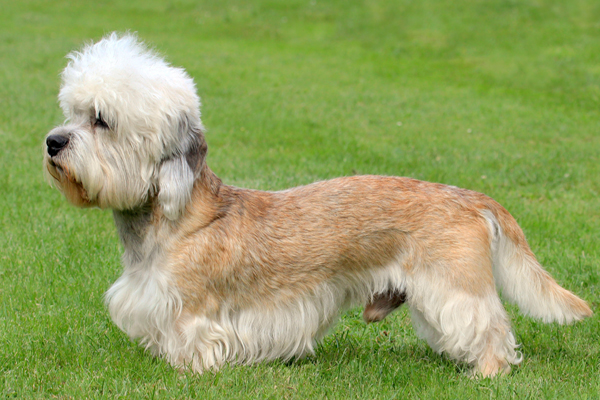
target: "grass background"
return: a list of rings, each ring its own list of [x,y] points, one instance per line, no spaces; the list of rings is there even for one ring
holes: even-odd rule
[[[174,64],[185,67],[197,82],[209,147],[209,165],[228,184],[273,190],[341,175],[368,174],[404,175],[483,191],[505,205],[520,222],[538,258],[561,284],[588,300],[595,311],[599,307],[600,221],[600,3],[595,0],[366,0],[154,1],[0,1],[0,10],[0,386],[0,393],[7,398],[378,398],[600,398],[600,317],[571,326],[546,325],[520,315],[515,307],[507,305],[526,360],[507,377],[494,380],[469,380],[465,368],[437,355],[415,336],[405,309],[380,324],[365,326],[358,309],[349,311],[313,356],[301,361],[226,368],[199,376],[177,373],[164,362],[150,357],[111,323],[103,303],[103,293],[120,273],[120,250],[110,211],[74,209],[42,180],[42,139],[49,129],[63,121],[56,100],[64,54],[113,30],[136,31]]]

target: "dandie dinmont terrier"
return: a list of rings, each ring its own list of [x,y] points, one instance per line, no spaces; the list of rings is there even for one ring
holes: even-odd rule
[[[201,371],[230,363],[246,363],[303,356],[311,351],[344,310],[355,304],[365,304],[364,319],[369,322],[380,321],[406,301],[416,331],[436,351],[474,366],[474,373],[486,376],[505,373],[521,361],[509,320],[495,287],[527,314],[547,322],[569,323],[593,314],[585,301],[559,286],[538,263],[515,219],[501,205],[483,194],[459,188],[400,177],[366,176],[344,177],[278,192],[248,190],[225,185],[206,165],[207,150],[195,84],[183,69],[171,66],[132,36],[114,34],[67,56],[70,60],[63,73],[59,101],[68,122],[52,130],[46,137],[45,169],[49,179],[74,205],[85,207],[111,208],[124,250],[124,273],[105,294],[111,317],[120,329],[175,366]]]

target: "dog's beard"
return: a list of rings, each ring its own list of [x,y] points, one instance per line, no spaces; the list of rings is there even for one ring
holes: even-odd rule
[[[45,162],[46,166],[46,171],[49,176],[52,183],[62,192],[69,202],[76,206],[85,208],[95,206],[95,202],[90,201],[88,194],[82,183],[76,180],[70,172],[68,168],[47,157]]]

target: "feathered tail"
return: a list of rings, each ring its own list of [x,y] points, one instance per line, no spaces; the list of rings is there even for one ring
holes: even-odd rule
[[[483,211],[484,217],[488,220],[492,234],[493,271],[496,284],[502,291],[504,297],[517,304],[523,313],[547,322],[570,323],[591,316],[592,312],[587,303],[569,291],[559,286],[549,273],[545,271],[536,259],[527,242],[523,232],[511,214],[496,202],[492,201],[486,204],[487,209]]]

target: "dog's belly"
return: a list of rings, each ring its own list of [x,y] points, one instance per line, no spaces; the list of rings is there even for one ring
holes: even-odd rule
[[[349,307],[370,300],[374,293],[403,291],[406,284],[404,275],[399,268],[392,265],[376,270],[364,270],[363,273],[350,279],[339,276],[319,283],[309,291],[291,296],[281,295],[289,289],[283,288],[278,290],[267,299],[250,302],[245,305],[234,306],[229,298],[223,298],[216,312],[206,313],[206,309],[187,309],[184,299],[184,310],[176,322],[176,330],[185,341],[177,352],[178,357],[172,360],[178,365],[191,364],[194,370],[199,371],[216,367],[228,362],[239,363],[253,363],[267,360],[299,358],[314,352],[316,344],[338,320],[341,313]],[[373,299],[376,305],[382,296],[376,296]],[[232,291],[229,295],[234,298],[237,294]]]

